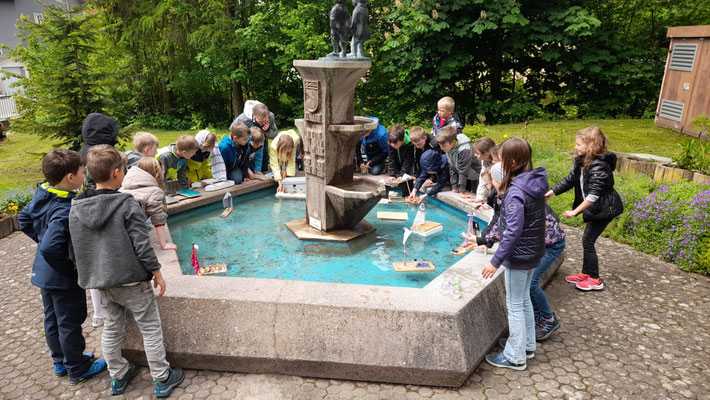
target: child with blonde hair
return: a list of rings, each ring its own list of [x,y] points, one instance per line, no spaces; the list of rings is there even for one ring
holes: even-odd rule
[[[437,113],[433,119],[433,126],[431,132],[431,136],[437,136],[441,129],[448,126],[453,126],[456,130],[456,134],[461,134],[464,126],[458,117],[455,112],[455,103],[453,98],[449,96],[445,96],[437,102]]]
[[[134,150],[129,150],[125,152],[128,161],[127,164],[127,169],[130,169],[137,164],[140,159],[144,157],[155,157],[159,146],[159,141],[157,137],[151,133],[143,131],[135,132],[133,139]]]
[[[135,167],[130,170],[126,174],[119,192],[130,193],[140,204],[146,217],[151,219],[151,224],[155,227],[157,235],[161,248],[165,250],[169,249],[176,250],[177,246],[166,241],[165,228],[167,217],[164,193],[165,189],[162,178],[164,174],[163,169],[159,161],[152,157],[144,157],[139,161]]]
[[[607,151],[608,139],[596,125],[577,131],[575,149],[574,167],[570,174],[555,185],[546,194],[546,198],[561,194],[573,188],[575,194],[573,209],[564,212],[562,217],[569,218],[574,217],[581,213],[586,224],[582,240],[583,254],[582,273],[565,277],[568,282],[575,284],[576,288],[585,291],[602,290],[604,285],[599,275],[598,257],[595,250],[595,242],[613,218],[623,213],[623,205],[620,197],[614,188],[614,179],[613,172],[616,166],[617,157],[614,153]]]
[[[195,135],[195,139],[198,143],[199,147],[194,156],[187,160],[186,165],[186,175],[189,183],[198,182],[204,179],[212,178],[212,166],[210,157],[213,150],[215,149],[217,137],[214,133],[208,130],[202,130]]]
[[[282,184],[282,180],[288,176],[296,176],[296,149],[300,140],[298,133],[294,130],[288,130],[279,133],[270,145],[269,156],[270,168],[278,185],[277,192],[285,191]]]

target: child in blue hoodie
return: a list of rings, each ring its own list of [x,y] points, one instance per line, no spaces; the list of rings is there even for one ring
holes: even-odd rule
[[[218,146],[226,171],[226,176],[228,180],[232,180],[236,185],[255,178],[254,174],[250,169],[250,157],[251,147],[249,144],[249,128],[243,123],[234,121],[230,127],[230,134],[222,139]]]
[[[388,154],[388,132],[386,128],[379,124],[379,119],[375,117],[369,116],[373,119],[378,122],[378,125],[373,131],[366,133],[358,142],[356,150],[357,165],[360,167],[361,171],[367,170],[371,175],[378,175],[382,173],[384,169]],[[364,162],[361,152],[363,147],[368,161]]]
[[[500,188],[499,195],[502,199],[499,219],[501,240],[495,255],[482,271],[483,278],[492,278],[501,265],[505,266],[506,301],[508,310],[509,336],[503,352],[486,356],[486,361],[493,366],[518,370],[527,369],[526,359],[533,358],[536,347],[536,337],[534,313],[530,295],[530,289],[535,269],[545,255],[545,232],[546,228],[545,203],[545,194],[549,188],[546,172],[544,168],[533,169],[531,158],[533,150],[525,139],[514,137],[503,143],[501,147],[501,156],[504,175]]]
[[[427,197],[436,195],[449,181],[449,165],[445,154],[440,154],[435,150],[427,150],[422,155],[420,161],[422,170],[420,175],[415,181],[413,190],[409,197],[409,201],[420,203]],[[418,192],[426,182],[434,183],[427,193],[417,197]]]
[[[68,224],[71,201],[76,190],[80,189],[84,181],[84,163],[79,153],[65,149],[56,149],[46,154],[42,162],[42,171],[47,181],[37,187],[32,201],[20,212],[19,221],[21,230],[38,244],[32,270],[31,283],[40,288],[45,314],[44,326],[46,339],[54,365],[55,376],[68,376],[71,384],[75,384],[95,376],[106,368],[106,362],[102,359],[94,361],[92,353],[84,353],[85,343],[81,326],[87,317],[86,292],[79,286],[76,266],[69,256],[70,238]]]

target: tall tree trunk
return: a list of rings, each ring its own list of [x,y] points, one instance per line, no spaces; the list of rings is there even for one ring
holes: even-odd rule
[[[495,35],[493,39],[492,44],[490,75],[490,92],[492,100],[495,101],[499,100],[501,96],[502,61],[502,51],[503,37],[504,33],[500,30],[498,30],[493,34]],[[494,119],[492,114],[489,111],[486,116],[488,121],[493,121]]]
[[[235,117],[239,115],[243,112],[244,108],[244,104],[243,89],[241,83],[235,80],[230,78],[230,82],[232,90],[231,99],[232,97],[232,111]]]

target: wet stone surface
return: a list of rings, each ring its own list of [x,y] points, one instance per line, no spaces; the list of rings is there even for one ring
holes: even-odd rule
[[[567,259],[546,291],[562,326],[549,340],[539,345],[534,359],[529,361],[526,372],[492,368],[484,362],[471,375],[463,386],[457,389],[306,378],[290,376],[232,373],[195,370],[186,370],[184,383],[170,398],[177,399],[506,399],[522,398],[557,399],[707,399],[710,388],[710,279],[680,271],[675,266],[606,239],[600,239],[597,245],[606,290],[588,293],[578,291],[562,277],[581,271],[581,231],[567,226],[568,240]],[[0,284],[0,399],[89,399],[110,398],[153,399],[153,384],[147,368],[142,368],[124,396],[111,397],[109,392],[110,379],[107,372],[77,386],[70,386],[65,378],[54,378],[51,358],[43,336],[43,310],[39,290],[28,282],[36,245],[20,232],[0,240],[0,257],[6,261]],[[102,328],[92,328],[89,317],[83,327],[88,349],[101,356],[100,337]]]

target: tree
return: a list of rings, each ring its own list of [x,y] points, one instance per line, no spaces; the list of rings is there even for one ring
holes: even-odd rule
[[[16,83],[24,89],[16,94],[16,102],[20,116],[15,124],[18,130],[35,133],[45,137],[60,139],[62,145],[71,144],[72,148],[80,148],[82,120],[90,113],[103,110],[104,100],[101,82],[104,77],[98,68],[101,61],[93,58],[97,51],[95,33],[101,25],[97,15],[86,13],[82,6],[74,6],[69,10],[65,10],[54,4],[44,4],[44,19],[39,25],[25,16],[21,16],[18,36],[22,41],[9,53],[8,57],[24,64],[29,74],[28,77],[15,76],[20,80]]]

